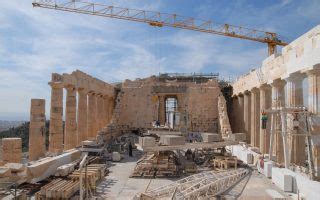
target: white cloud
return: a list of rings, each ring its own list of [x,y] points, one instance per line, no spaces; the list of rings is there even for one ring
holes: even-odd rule
[[[50,94],[50,88],[47,84],[52,72],[63,73],[69,73],[76,69],[80,69],[100,79],[108,81],[117,81],[131,78],[144,77],[161,72],[198,72],[205,71],[220,72],[227,75],[242,73],[253,67],[258,67],[267,53],[264,45],[254,45],[245,41],[189,31],[174,29],[152,29],[143,24],[112,19],[31,7],[31,1],[10,0],[1,2],[0,13],[0,93],[5,95],[0,95],[0,118],[4,119],[10,114],[28,119],[30,98],[46,98],[48,107]],[[284,30],[281,20],[274,21],[280,17],[290,17],[291,21],[295,14],[276,13],[287,6],[292,6],[293,2],[283,0],[279,4],[263,9],[257,9],[250,5],[243,5],[240,0],[223,7],[224,2],[216,1],[214,5],[208,1],[199,5],[199,17],[212,18],[211,13],[221,15],[219,19],[228,22],[241,23],[245,22],[250,26],[270,30]],[[163,1],[129,0],[114,0],[111,4],[126,7],[149,10],[162,10],[172,5]],[[312,4],[306,9],[310,11],[309,17],[317,18],[315,12],[317,5]],[[194,8],[186,8],[175,2],[178,9],[192,10]],[[156,52],[160,45],[164,49],[162,53]],[[217,3],[220,7],[215,7]]]

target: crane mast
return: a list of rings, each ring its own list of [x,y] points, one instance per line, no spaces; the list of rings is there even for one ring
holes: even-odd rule
[[[268,44],[268,54],[271,55],[276,53],[277,45],[284,46],[288,44],[279,39],[277,34],[272,32],[268,32],[227,24],[216,23],[211,20],[205,20],[182,16],[175,14],[170,14],[152,11],[140,10],[110,6],[97,3],[93,3],[80,0],[34,0],[33,5],[34,7],[38,7],[85,14],[120,19],[146,23],[152,26],[159,27],[164,27],[164,26],[184,29],[208,33],[254,41]]]

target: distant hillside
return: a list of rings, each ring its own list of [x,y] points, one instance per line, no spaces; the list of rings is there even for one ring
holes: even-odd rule
[[[4,120],[0,120],[0,132],[6,130],[8,130],[10,128],[17,127],[26,122],[24,121],[12,121]]]
[[[25,122],[19,126],[12,128],[7,129],[9,130],[1,131],[0,134],[0,139],[2,138],[13,137],[17,137],[22,138],[22,151],[24,152],[28,151],[29,135],[29,126],[30,122]],[[46,145],[48,148],[48,144],[49,126],[49,121],[47,121],[46,124]]]

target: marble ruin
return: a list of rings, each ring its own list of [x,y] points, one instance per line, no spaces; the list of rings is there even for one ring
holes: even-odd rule
[[[119,145],[126,134],[133,133],[140,136],[137,148],[141,148],[145,153],[135,168],[135,176],[158,177],[178,174],[178,166],[174,164],[173,154],[186,149],[186,156],[196,157],[195,153],[187,155],[189,149],[203,149],[202,153],[211,148],[221,151],[219,155],[228,155],[227,158],[217,156],[212,167],[237,168],[240,163],[255,165],[260,172],[277,184],[281,185],[283,176],[290,176],[294,180],[302,179],[298,173],[311,174],[311,180],[320,179],[320,24],[283,48],[280,53],[271,55],[262,62],[261,66],[236,79],[232,84],[232,95],[224,94],[219,84],[218,76],[213,74],[162,74],[141,79],[129,80],[116,84],[107,83],[78,70],[68,74],[53,73],[49,85],[51,89],[51,101],[46,103],[44,99],[31,99],[28,160],[23,160],[21,138],[3,138],[1,147],[2,157],[0,172],[0,178],[9,181],[15,180],[19,183],[37,183],[57,174],[67,174],[71,182],[76,180],[78,185],[72,185],[73,190],[65,192],[68,197],[80,190],[80,200],[82,196],[82,170],[88,156],[101,156],[108,148],[115,162],[122,159],[120,152],[133,143],[132,139],[123,146]],[[102,179],[105,168],[93,162],[89,165],[94,172],[100,174]],[[195,164],[186,159],[182,162],[185,167],[183,171],[195,172]],[[314,195],[300,182],[296,187],[305,196]],[[46,120],[49,120],[48,150],[46,147]],[[154,166],[159,166],[163,162],[167,168],[153,172]],[[45,103],[50,104],[50,116],[46,116]],[[145,192],[140,199],[158,194]],[[173,192],[171,188],[163,188],[159,191],[165,190]],[[35,194],[43,197],[46,192]],[[240,176],[249,174],[248,170]],[[219,183],[224,181],[216,177]],[[289,190],[294,192],[294,185]],[[309,179],[301,182],[309,183]],[[238,172],[233,172],[236,178]],[[146,174],[146,168],[150,173]]]

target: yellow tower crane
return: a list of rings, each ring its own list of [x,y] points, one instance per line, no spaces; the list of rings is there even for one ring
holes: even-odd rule
[[[272,32],[268,32],[227,24],[216,23],[210,20],[204,20],[172,14],[150,11],[125,8],[111,6],[79,0],[34,0],[33,5],[34,7],[38,7],[58,10],[98,16],[120,19],[133,21],[146,23],[152,26],[161,27],[165,26],[190,30],[203,32],[237,38],[260,42],[268,44],[268,55],[276,54],[277,45],[284,46],[288,44],[279,39],[277,34]]]

